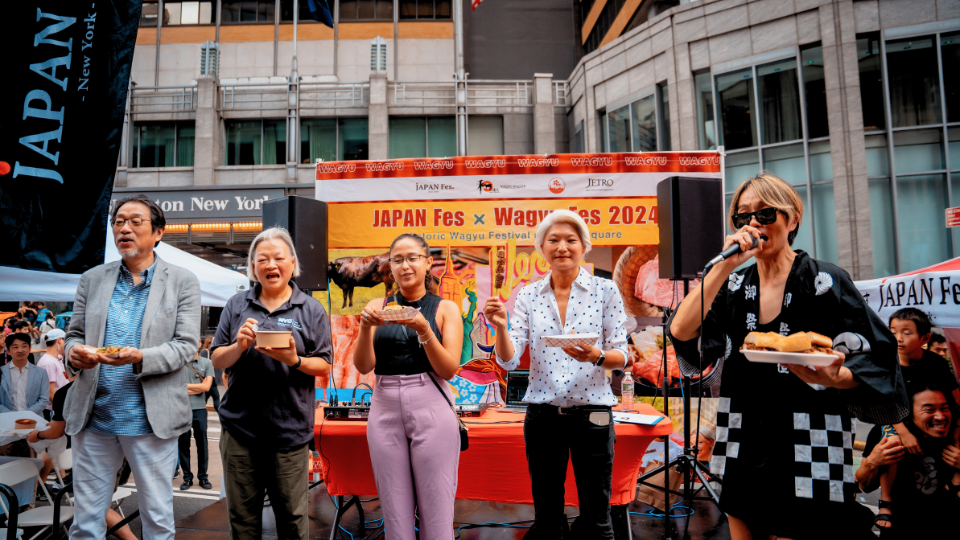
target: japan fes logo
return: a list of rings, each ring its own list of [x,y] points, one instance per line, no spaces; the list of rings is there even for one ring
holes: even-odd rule
[[[552,178],[549,182],[548,186],[550,191],[555,194],[558,194],[563,192],[565,188],[565,182],[560,178]]]

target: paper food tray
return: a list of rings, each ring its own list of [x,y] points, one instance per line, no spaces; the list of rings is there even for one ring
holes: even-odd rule
[[[540,336],[546,347],[576,346],[582,349],[589,349],[595,345],[599,338],[598,334],[589,333],[585,334],[575,334],[547,336]]]
[[[759,363],[790,364],[825,367],[830,365],[840,357],[835,355],[798,353],[787,353],[774,351],[744,350],[740,350],[749,361]]]

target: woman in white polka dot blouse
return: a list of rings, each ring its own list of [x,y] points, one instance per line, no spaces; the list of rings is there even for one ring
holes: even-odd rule
[[[624,367],[627,356],[626,318],[620,293],[612,281],[593,276],[579,266],[581,259],[591,248],[590,233],[581,217],[567,209],[551,212],[537,229],[534,246],[552,268],[542,280],[527,285],[518,293],[509,322],[505,306],[493,296],[485,303],[484,314],[496,327],[496,354],[498,363],[507,370],[516,369],[525,348],[529,345],[530,355],[529,385],[523,401],[529,403],[524,424],[524,436],[535,508],[535,521],[524,540],[560,538],[568,526],[564,511],[564,485],[568,459],[572,459],[576,477],[580,512],[572,527],[575,538],[614,539],[610,511],[611,484],[615,437],[610,407],[617,404],[604,370]],[[598,342],[588,349],[546,347],[540,337],[571,333],[600,335]]]

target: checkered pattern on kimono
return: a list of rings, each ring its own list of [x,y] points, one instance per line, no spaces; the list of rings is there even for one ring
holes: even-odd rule
[[[853,462],[853,445],[855,429],[855,420],[836,415],[811,414],[794,412],[795,486],[796,496],[836,502],[852,501],[855,485]]]
[[[716,439],[710,465],[712,474],[724,474],[726,464],[728,459],[734,459],[738,457],[741,440],[742,414],[737,412],[730,412],[731,399],[727,397],[720,397],[718,404]]]

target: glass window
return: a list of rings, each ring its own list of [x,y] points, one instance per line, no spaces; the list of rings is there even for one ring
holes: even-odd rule
[[[889,175],[889,159],[887,141],[886,135],[871,135],[865,137],[866,157],[867,173],[868,177],[885,176]]]
[[[917,126],[941,122],[940,100],[939,69],[937,63],[937,52],[934,46],[933,38],[921,38],[887,42],[887,72],[889,79],[890,102],[893,127]]]
[[[607,114],[607,126],[609,134],[609,152],[631,152],[630,135],[630,123],[630,106],[625,106]]]
[[[756,176],[759,171],[759,156],[757,151],[746,151],[742,152],[728,154],[725,158],[725,189],[728,193],[734,191],[743,181]]]
[[[150,124],[138,125],[139,141],[134,146],[134,153],[133,164],[138,167],[169,167],[175,165],[176,127],[174,123]]]
[[[949,154],[950,167],[952,170],[956,170],[960,169],[960,128],[956,127],[948,128]],[[954,199],[954,203],[960,204],[960,200]]]
[[[857,38],[857,52],[859,69],[860,89],[864,130],[869,131],[885,129],[885,109],[882,82],[882,73],[879,35]]]
[[[740,71],[719,76],[716,80],[721,127],[720,132],[721,143],[729,150],[753,146],[757,145],[757,129],[756,122],[753,116],[754,106],[754,92],[751,69]]]
[[[190,167],[194,166],[195,132],[195,127],[193,123],[185,123],[177,122],[177,138],[176,165],[183,167]]]
[[[715,139],[713,93],[711,75],[709,71],[700,73],[695,75],[695,82],[698,137],[698,149],[705,150],[715,149],[717,145]]]
[[[631,104],[632,124],[632,151],[637,152],[646,152],[657,151],[657,130],[655,96],[651,95]],[[612,130],[611,135],[611,141],[615,140],[614,133]],[[609,123],[614,124],[613,116]],[[623,108],[613,113],[618,114]],[[610,151],[623,151],[612,149]]]
[[[273,23],[275,18],[275,2],[272,0],[221,0],[221,24],[250,23]],[[301,4],[301,9],[305,4]]]
[[[818,141],[809,143],[808,149],[810,157],[810,177],[812,183],[822,182],[832,180],[833,176],[832,171],[832,157],[830,151],[830,142],[828,141]]]
[[[812,199],[815,237],[817,258],[835,264],[839,264],[835,213],[834,188],[833,183],[813,184],[813,195]]]
[[[897,178],[897,192],[900,271],[907,272],[942,262],[948,258],[947,230],[944,225],[947,196],[946,183],[943,175],[920,175],[918,176],[901,176]]]
[[[575,132],[574,137],[573,153],[585,153],[584,135],[585,137],[584,128],[584,123],[582,120],[578,125]]]
[[[803,77],[807,127],[809,132],[808,137],[812,139],[829,136],[829,134],[822,47],[818,45],[801,51],[802,72]]]
[[[800,225],[796,237],[791,247],[795,250],[802,250],[814,257],[812,238],[811,235],[810,202],[806,185],[795,185],[794,187],[803,201],[805,210],[802,223]]]
[[[895,165],[897,174],[913,172],[919,172],[941,170],[945,168],[940,129],[899,131],[893,133]]]
[[[660,126],[659,139],[659,150],[663,151],[667,151],[671,150],[670,116],[669,107],[669,89],[667,83],[660,83],[657,88],[660,98],[660,114],[658,120],[658,125]]]
[[[453,157],[457,156],[456,122],[454,117],[432,117],[427,119],[427,143],[428,157]],[[476,117],[469,119],[471,125]]]
[[[786,60],[757,67],[760,97],[762,136],[762,144],[773,144],[802,138],[802,123],[800,115],[799,85],[796,58]]]
[[[318,158],[327,161],[338,161],[337,144],[337,120],[333,118],[325,118],[321,119],[302,119],[300,132],[301,148],[300,152],[301,162],[310,164],[315,163]]]
[[[791,184],[806,184],[806,166],[804,156],[803,143],[788,145],[763,149],[764,157],[764,168]]]
[[[426,126],[426,119],[421,117],[389,117],[389,157],[393,159],[400,158],[425,157],[427,153],[425,132]]]
[[[142,5],[141,12],[140,27],[156,27],[158,19],[159,6],[157,1],[144,1]]]
[[[871,224],[871,241],[873,256],[873,266],[874,276],[889,276],[897,274],[895,252],[895,242],[893,222],[893,212],[891,187],[889,178],[869,179],[870,218]]]
[[[338,147],[340,159],[345,161],[356,160],[365,160],[369,159],[369,139],[368,118],[344,118],[338,120]]]
[[[286,164],[286,120],[263,120],[263,158],[262,163],[265,165]]]
[[[280,0],[280,22],[293,22],[294,0]],[[308,0],[298,0],[299,5],[298,10],[299,22],[316,22],[309,16],[309,9]],[[333,2],[329,2],[331,14],[331,19],[333,16]]]
[[[164,26],[173,25],[181,25],[181,10],[182,4],[178,2],[173,2],[169,3],[164,2],[164,15],[163,24]]]
[[[468,123],[468,154],[483,156],[504,154],[503,131],[503,116],[470,116]],[[449,155],[456,155],[455,151]],[[455,142],[455,137],[450,139]],[[431,119],[431,127],[434,121]]]
[[[599,147],[602,152],[607,152],[606,139],[606,130],[605,121],[606,117],[605,113],[601,112],[598,118],[599,122],[599,127],[598,131],[599,137]]]
[[[399,19],[450,19],[451,15],[451,0],[399,0]]]
[[[960,34],[941,35],[941,52],[946,112],[948,122],[960,122]]]
[[[393,20],[393,0],[340,0],[340,21],[359,20]]]
[[[226,165],[258,165],[262,163],[261,148],[261,132],[262,124],[261,121],[225,121],[226,133],[226,143],[227,147],[226,160]]]

